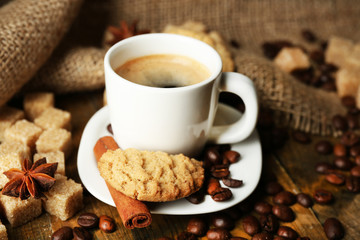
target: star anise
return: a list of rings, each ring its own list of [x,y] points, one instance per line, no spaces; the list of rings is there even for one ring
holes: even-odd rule
[[[29,198],[31,196],[35,198],[47,197],[42,193],[49,190],[55,183],[56,179],[54,178],[54,174],[57,168],[58,163],[46,163],[46,158],[42,158],[37,161],[33,164],[27,159],[25,159],[22,165],[22,170],[17,169],[13,168],[9,170],[2,173],[7,176],[10,180],[4,187],[2,190],[2,194],[14,197],[18,197],[22,200]]]
[[[124,39],[137,35],[148,33],[151,31],[147,30],[139,30],[137,29],[137,25],[138,21],[132,21],[134,22],[130,25],[128,25],[125,21],[121,21],[119,27],[111,26],[110,26],[106,29],[112,34],[113,38],[109,41],[108,40],[108,44],[113,45],[118,42]]]

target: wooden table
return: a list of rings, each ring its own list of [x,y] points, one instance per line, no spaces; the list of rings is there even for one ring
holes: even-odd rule
[[[332,162],[332,156],[321,156],[313,150],[316,142],[324,138],[312,136],[312,142],[307,145],[300,144],[290,138],[282,148],[265,155],[263,161],[266,172],[272,171],[285,189],[294,193],[302,192],[312,194],[316,188],[324,188],[333,192],[335,199],[334,203],[327,205],[316,204],[311,208],[305,208],[296,203],[291,208],[296,212],[296,220],[290,223],[282,224],[293,227],[301,236],[307,236],[314,240],[326,239],[322,226],[323,222],[330,217],[337,217],[343,224],[346,230],[345,239],[360,239],[360,195],[347,192],[344,186],[340,187],[334,186],[326,182],[323,176],[316,173],[314,169],[316,163],[322,161]],[[99,230],[92,230],[94,239],[155,239],[165,236],[174,238],[185,229],[190,216],[179,216],[153,215],[153,221],[150,227],[143,229],[128,230],[124,228],[115,208],[107,205],[93,197],[85,189],[84,196],[85,207],[81,212],[92,212],[98,215],[109,215],[117,221],[117,229],[114,233],[106,234]],[[66,160],[66,169],[67,175],[76,181],[80,182],[76,167],[77,151],[84,126],[93,114],[102,107],[102,90],[89,93],[80,93],[56,97],[56,105],[61,108],[72,112],[73,140],[75,149],[71,157]],[[69,220],[64,222],[53,216],[45,213],[36,219],[18,228],[12,228],[7,224],[9,239],[49,239],[53,231],[63,226],[77,226],[76,220],[79,213]],[[236,223],[236,228],[230,232],[235,236],[239,236],[251,239],[243,230],[240,218]],[[263,198],[271,203],[270,197]],[[335,143],[335,139],[330,139]]]

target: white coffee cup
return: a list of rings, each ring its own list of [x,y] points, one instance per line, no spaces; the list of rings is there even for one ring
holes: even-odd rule
[[[120,148],[125,149],[130,147],[145,150],[159,150],[175,154],[180,153],[190,156],[197,154],[203,147],[207,141],[221,144],[240,142],[249,136],[254,130],[258,113],[258,104],[256,92],[253,82],[247,77],[241,74],[229,72],[222,73],[222,62],[218,53],[210,46],[198,40],[180,35],[156,33],[136,36],[120,41],[109,49],[104,60],[107,100],[110,112],[110,120],[115,138]],[[207,79],[196,84],[177,88],[165,88],[151,87],[134,83],[122,78],[114,70],[129,60],[140,57],[155,54],[174,54],[189,57],[205,65],[211,71],[211,76]],[[237,122],[224,126],[213,126],[217,108],[219,95],[222,90],[234,93],[241,97],[245,105],[245,112]]]

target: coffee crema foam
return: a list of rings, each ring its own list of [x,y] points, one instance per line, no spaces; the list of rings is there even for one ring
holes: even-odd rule
[[[146,86],[166,88],[181,87],[196,84],[205,80],[211,75],[209,69],[199,62],[191,58],[185,56],[168,54],[157,54],[155,55],[150,55],[137,58],[127,61],[116,69],[116,73],[122,77],[132,82]]]

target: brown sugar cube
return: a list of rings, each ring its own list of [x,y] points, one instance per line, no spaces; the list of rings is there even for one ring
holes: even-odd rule
[[[71,132],[68,131],[64,129],[58,128],[60,129],[49,129],[44,131],[40,136],[36,142],[36,149],[38,153],[45,153],[49,152],[60,151],[64,152],[66,158],[70,155],[72,146],[71,137]]]
[[[41,115],[36,118],[35,117],[34,123],[44,129],[48,129],[63,128],[69,130],[71,129],[71,114],[68,112],[60,109],[54,108],[46,108],[41,114]]]
[[[42,203],[40,199],[35,199],[31,197],[25,200],[21,200],[18,198],[8,196],[0,194],[0,202],[2,206],[5,215],[7,219],[13,227],[16,227],[26,223],[39,216],[42,212]]]
[[[19,142],[3,142],[0,146],[0,189],[4,187],[5,185],[9,180],[6,176],[2,173],[12,168],[16,168],[20,169],[22,168],[22,164],[25,158],[29,159],[30,157],[30,148],[27,146]]]
[[[4,226],[0,220],[0,239],[3,240],[7,240],[8,238],[6,229],[5,224]]]
[[[351,53],[354,45],[353,42],[347,39],[342,38],[334,36],[328,41],[328,45],[325,54],[325,60],[327,63],[331,63],[338,66],[339,67],[343,67],[346,63],[346,59]]]
[[[45,157],[47,161],[47,163],[53,163],[58,162],[56,173],[60,174],[65,175],[65,157],[63,152],[61,151],[53,151],[55,152],[40,153],[36,153],[33,158],[34,163],[35,162]]]
[[[67,177],[59,174],[55,174],[56,183],[54,185],[49,191],[44,193],[48,199],[44,201],[44,208],[49,214],[54,215],[64,221],[70,218],[78,211],[83,207],[83,190],[82,186],[71,179],[67,179]]]
[[[336,86],[338,94],[341,97],[346,96],[346,95],[355,97],[357,94],[358,89],[360,82],[360,77],[359,79],[360,73],[360,68],[351,68],[345,67],[347,68],[342,68],[336,72]]]
[[[346,58],[346,62],[344,67],[349,68],[360,68],[360,42],[353,47],[353,48],[350,55]]]
[[[4,106],[0,108],[0,142],[4,141],[5,140],[4,135],[5,130],[18,120],[23,119],[24,117],[24,112],[21,110],[14,108],[6,106]]]
[[[32,121],[37,117],[46,109],[54,106],[54,94],[49,92],[38,92],[34,93],[29,93],[25,95],[23,104],[25,112],[27,118]]]
[[[4,133],[5,141],[13,142],[11,141],[17,141],[29,146],[31,148],[35,146],[35,143],[38,138],[42,132],[43,130],[39,127],[35,125],[35,124],[24,119],[16,121],[16,122],[10,127],[5,130],[5,135]]]
[[[302,49],[295,47],[284,47],[278,54],[274,60],[274,63],[285,72],[290,72],[296,69],[306,69],[310,67],[310,62],[308,56],[304,53]]]

